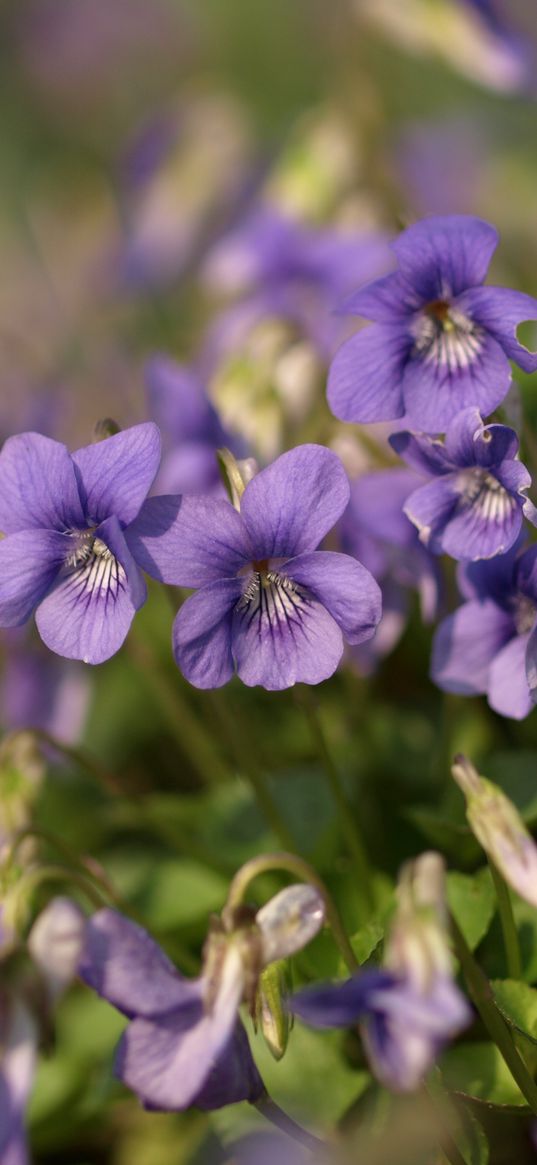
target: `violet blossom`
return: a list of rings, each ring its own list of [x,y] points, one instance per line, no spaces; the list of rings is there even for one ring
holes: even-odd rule
[[[235,669],[246,686],[261,685],[270,690],[287,688],[298,682],[317,684],[334,673],[341,658],[344,639],[356,644],[371,639],[381,616],[380,588],[365,567],[347,555],[316,549],[347,506],[350,486],[341,462],[332,451],[317,445],[302,445],[286,453],[251,479],[242,492],[239,513],[229,502],[199,497],[182,497],[176,517],[173,499],[150,499],[146,518],[133,526],[133,551],[138,561],[157,571],[167,582],[198,589],[181,607],[174,624],[173,641],[176,661],[186,678],[198,688],[215,688],[229,682]]]
[[[434,553],[446,553],[457,559],[474,560],[505,553],[519,537],[524,515],[537,525],[537,510],[525,495],[532,481],[526,468],[517,458],[519,443],[515,431],[501,424],[484,425],[476,407],[470,407],[461,411],[449,425],[443,443],[424,434],[404,432],[393,435],[389,442],[410,467],[434,479],[419,486],[406,500],[404,512],[419,532],[420,540]]]
[[[59,655],[97,665],[112,656],[122,645],[136,611],[145,603],[146,585],[129,542],[129,526],[145,512],[144,503],[159,466],[160,436],[154,423],[139,425],[70,454],[64,445],[34,432],[8,438],[0,455],[0,528],[6,536],[0,543],[0,627],[16,627],[25,623],[35,609],[38,632],[48,647]]]
[[[340,348],[331,366],[327,396],[334,414],[343,420],[363,423],[401,418],[414,428],[433,433],[443,432],[459,411],[473,405],[486,417],[504,400],[511,383],[510,359],[527,372],[537,370],[537,355],[520,345],[515,328],[524,320],[537,318],[537,300],[521,291],[482,285],[499,238],[494,226],[472,216],[455,215],[424,218],[401,233],[392,245],[400,269],[358,290],[347,302],[344,311],[373,320],[373,325],[358,332]]]
[[[307,1023],[316,1028],[349,1027],[359,1023],[366,1054],[375,1075],[389,1089],[399,1092],[415,1090],[446,1042],[467,1026],[471,1017],[470,1008],[453,980],[448,942],[443,860],[436,854],[425,854],[403,868],[398,890],[398,909],[392,923],[385,954],[386,967],[367,969],[344,981],[309,987],[295,995],[292,1003],[293,1011]]]
[[[244,1000],[254,1016],[259,978],[264,967],[301,949],[318,931],[324,922],[324,906],[320,895],[312,886],[296,885],[284,889],[256,913],[244,909],[231,929],[215,918],[206,943],[202,974],[194,981],[183,978],[144,929],[108,908],[99,911],[89,920],[79,972],[84,981],[131,1020],[119,1044],[116,1060],[116,1073],[135,1092],[147,1108],[178,1111],[193,1105],[210,1110],[241,1100],[258,1101],[265,1089],[253,1060],[238,1009]]]
[[[459,570],[459,586],[466,601],[454,612],[440,623],[434,638],[431,669],[432,680],[443,690],[465,695],[486,694],[491,707],[503,716],[522,719],[531,711],[537,686],[537,636],[535,630],[537,610],[537,546],[533,546],[521,553],[516,544],[505,554],[489,560],[467,564]]]

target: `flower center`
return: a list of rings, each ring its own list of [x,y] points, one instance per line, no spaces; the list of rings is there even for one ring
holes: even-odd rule
[[[467,367],[477,359],[483,346],[483,330],[448,300],[442,298],[429,302],[417,315],[412,329],[415,341],[414,354],[446,368],[451,372],[458,371]]]
[[[260,625],[266,621],[272,625],[278,625],[281,629],[286,624],[302,621],[305,593],[293,580],[276,570],[270,568],[269,560],[259,560],[252,563],[253,573],[248,575],[245,589],[237,604],[236,611],[245,614],[249,625],[257,615]]]
[[[95,591],[98,595],[102,592],[111,593],[115,599],[120,590],[125,589],[126,575],[124,569],[104,541],[95,535],[93,528],[85,531],[75,531],[71,533],[74,543],[73,548],[67,555],[65,561],[65,573],[69,578],[71,588],[78,592],[87,592],[90,597]]]
[[[502,524],[516,506],[516,500],[505,488],[492,473],[481,467],[472,467],[461,471],[457,478],[457,485],[460,491],[462,507],[471,506],[478,511],[480,516],[483,520]]]

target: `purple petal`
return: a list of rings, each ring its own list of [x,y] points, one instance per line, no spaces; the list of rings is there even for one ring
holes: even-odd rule
[[[469,359],[461,356],[462,364],[437,363],[436,359],[415,355],[406,363],[402,388],[406,410],[406,419],[411,426],[428,432],[437,433],[446,430],[454,418],[464,407],[475,406],[484,417],[488,416],[503,400],[511,384],[511,370],[506,356],[500,345],[490,336],[485,334],[481,338],[481,348],[478,354]]]
[[[516,363],[526,372],[537,371],[537,354],[530,351],[519,342],[516,335],[517,326],[525,320],[537,320],[537,299],[519,291],[497,287],[488,286],[471,289],[460,299],[461,307],[470,314],[473,319],[490,333],[502,347],[508,358]]]
[[[467,560],[487,559],[505,553],[516,541],[522,527],[522,505],[501,487],[496,486],[489,488],[486,484],[480,493],[472,498],[471,493],[466,499],[462,493],[455,512],[438,537],[438,541],[443,551],[456,559]]]
[[[444,446],[447,460],[454,466],[469,466],[476,464],[476,438],[483,429],[483,423],[479,410],[472,405],[457,413],[450,424],[446,432]]]
[[[456,474],[447,474],[420,487],[411,494],[404,507],[404,512],[419,532],[420,539],[429,550],[435,553],[440,553],[444,550],[443,537],[446,527],[452,518],[461,495],[456,487]]]
[[[292,1011],[308,1024],[317,1028],[346,1027],[352,1026],[369,1010],[371,996],[379,989],[392,986],[395,981],[394,976],[382,969],[370,969],[341,982],[329,983],[304,989],[293,996],[291,1003]]]
[[[329,370],[327,397],[329,405],[335,416],[344,421],[363,423],[394,419],[405,415],[402,390],[402,380],[406,363],[412,346],[412,340],[407,331],[400,326],[375,324],[365,328],[343,344],[336,354]]]
[[[68,537],[51,530],[33,528],[12,534],[0,541],[0,627],[20,626],[29,618],[35,606],[42,600],[53,583],[69,550],[70,544]]]
[[[515,566],[516,588],[533,601],[537,603],[537,545],[533,544],[515,561]]]
[[[519,585],[517,575],[524,565],[525,555],[519,558],[519,544],[515,543],[507,552],[492,559],[467,564],[459,571],[458,584],[464,598],[492,598],[501,607],[507,609],[511,607],[512,600]]]
[[[362,316],[366,319],[381,323],[390,324],[417,310],[421,305],[422,301],[412,284],[408,282],[400,272],[396,271],[370,283],[354,292],[343,304],[340,309],[342,313]]]
[[[266,586],[262,584],[247,604],[242,601],[234,610],[232,628],[232,647],[237,671],[242,681],[248,686],[260,685],[269,690],[281,690],[292,686],[298,682],[316,684],[334,674],[343,652],[343,641],[340,628],[324,606],[310,596],[299,591],[291,592],[277,582]]]
[[[124,525],[128,525],[137,515],[151,487],[159,467],[161,447],[159,430],[151,421],[135,426],[75,452],[72,457],[78,471],[82,499],[87,516],[95,525],[114,515]]]
[[[232,627],[232,612],[242,593],[242,584],[240,579],[223,579],[206,585],[197,593],[186,600],[175,619],[173,630],[173,646],[176,662],[186,679],[195,686],[203,689],[220,687],[231,679],[234,669],[231,641]]]
[[[184,980],[159,946],[142,927],[108,907],[99,911],[89,919],[86,926],[84,947],[78,969],[79,974],[86,984],[127,1016],[151,1017],[177,1009],[186,1009],[190,1020],[198,1018],[201,1011],[202,989],[201,980]]]
[[[179,1111],[195,1103],[235,1028],[237,1013],[244,989],[242,959],[237,947],[230,945],[222,968],[217,994],[210,1007],[196,1023],[189,1023],[183,1011],[174,1011],[152,1019],[136,1019],[130,1023],[120,1043],[116,1068],[121,1079],[138,1094],[143,1103],[158,1110]]]
[[[256,475],[246,487],[241,502],[241,515],[251,540],[255,559],[287,558],[316,548],[344,511],[349,499],[349,483],[343,465],[335,453],[322,446],[309,444],[297,447],[282,455],[271,465]]]
[[[398,455],[413,469],[420,475],[440,474],[448,472],[450,465],[443,443],[425,434],[413,433],[405,431],[392,434],[389,438],[389,443]]]
[[[412,225],[397,238],[393,245],[402,273],[421,295],[424,301],[456,296],[468,288],[481,284],[486,276],[492,256],[497,246],[499,236],[494,227],[479,218],[463,215],[431,216]]]
[[[247,1101],[253,1104],[266,1092],[264,1085],[253,1059],[245,1030],[243,1024],[239,1021],[228,1043],[220,1054],[195,1100],[196,1107],[205,1111],[210,1111],[242,1101]]]
[[[382,599],[379,586],[369,571],[356,560],[348,555],[324,551],[301,555],[285,564],[285,574],[307,589],[327,610],[341,629],[345,637],[350,643],[357,644],[370,639],[374,634],[382,613]]]
[[[403,548],[414,545],[416,541],[415,529],[403,513],[404,503],[413,490],[422,483],[423,478],[403,467],[396,467],[364,474],[350,483],[350,501],[341,523],[343,546],[346,551],[363,561],[359,551],[361,536],[364,530],[375,541],[379,540]],[[369,569],[376,573],[368,563]]]
[[[212,442],[214,449],[222,442],[223,432],[216,412],[205,393],[197,376],[192,370],[163,355],[156,355],[147,364],[145,373],[148,401],[151,413],[169,443],[180,443],[193,441]]]
[[[36,612],[36,623],[42,639],[50,649],[67,658],[82,660],[86,663],[97,664],[105,661],[118,651],[124,641],[135,613],[144,603],[146,596],[145,583],[128,548],[116,517],[111,517],[99,526],[95,532],[97,551],[91,550],[88,558],[78,565],[65,567],[50,592],[40,604]]]
[[[188,587],[199,587],[206,583],[236,575],[254,556],[242,518],[229,502],[207,497],[183,497],[148,498],[136,520],[126,532],[126,539],[136,561],[150,574],[168,583]]]
[[[30,432],[11,437],[5,442],[0,457],[0,530],[7,534],[42,527],[63,532],[72,528],[85,527],[85,521],[80,499],[75,470],[70,454],[65,446],[40,434]]]
[[[491,667],[498,654],[513,636],[514,628],[512,617],[489,598],[482,601],[474,600],[464,604],[455,612],[441,622],[434,637],[431,670],[432,680],[443,690],[466,695],[484,694],[488,687]]]
[[[526,653],[530,637],[528,633],[514,638],[501,649],[491,664],[488,685],[488,698],[490,706],[497,712],[504,716],[516,719],[524,719],[533,707],[526,670]]]
[[[211,495],[220,496],[224,501],[227,495],[220,477],[215,446],[199,441],[189,441],[184,443],[165,454],[157,480],[156,489],[163,494]]]

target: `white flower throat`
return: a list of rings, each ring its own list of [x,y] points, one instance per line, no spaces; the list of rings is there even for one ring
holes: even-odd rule
[[[415,341],[414,352],[426,360],[445,367],[452,372],[459,371],[467,367],[477,359],[483,347],[483,330],[461,311],[450,304],[447,300],[440,299],[430,303],[418,313],[413,330]]]
[[[124,569],[105,542],[94,534],[92,530],[76,532],[71,535],[75,541],[74,546],[65,559],[65,566],[69,581],[68,586],[76,593],[84,594],[88,597],[104,593],[116,597],[119,591],[125,589],[126,577]]]

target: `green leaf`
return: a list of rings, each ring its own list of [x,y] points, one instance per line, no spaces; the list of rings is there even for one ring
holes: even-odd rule
[[[513,980],[494,980],[491,984],[495,999],[499,1009],[509,1025],[530,1040],[533,1044],[537,1044],[537,991],[525,983]]]
[[[477,947],[486,934],[493,918],[496,905],[495,894],[489,867],[483,867],[476,875],[467,875],[455,871],[447,874],[447,897],[449,906],[472,952]]]
[[[444,1055],[441,1062],[441,1069],[446,1084],[454,1092],[496,1107],[520,1110],[527,1108],[526,1102],[496,1046],[488,1042],[479,1042],[474,1044],[464,1043],[449,1049]]]
[[[350,938],[351,946],[360,966],[364,964],[370,958],[381,942],[384,936],[385,927],[378,919],[372,919],[366,924]]]
[[[350,1067],[343,1055],[343,1034],[338,1032],[316,1032],[298,1023],[293,1028],[285,1057],[277,1064],[271,1056],[260,1034],[251,1042],[256,1062],[269,1093],[285,1110],[291,1112],[300,1120],[318,1127],[334,1125],[348,1108],[368,1087],[371,1077],[367,1071]]]
[[[537,785],[536,781],[537,767],[537,752],[528,750],[516,750],[516,763],[513,763],[513,752],[499,753],[488,759],[484,775],[499,785],[504,793],[513,801],[528,826],[537,825]]]
[[[405,816],[422,834],[428,842],[463,864],[471,863],[478,855],[479,847],[469,827],[463,823],[448,819],[445,811],[432,809],[428,806],[415,806],[405,811]]]

